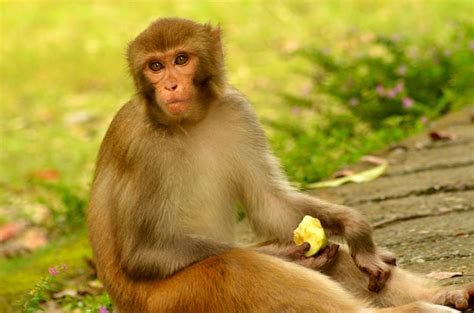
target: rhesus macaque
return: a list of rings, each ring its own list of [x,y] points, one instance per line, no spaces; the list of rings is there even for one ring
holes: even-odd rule
[[[425,288],[409,274],[392,266],[393,258],[377,249],[372,238],[371,228],[361,215],[349,208],[321,201],[291,188],[269,148],[264,134],[248,101],[226,82],[219,28],[176,18],[165,18],[155,22],[131,42],[128,51],[128,60],[137,93],[116,115],[104,139],[99,153],[88,213],[89,234],[99,275],[119,312],[404,312],[456,312],[443,304],[462,309],[467,307],[474,292],[474,287],[452,291]],[[331,245],[318,256],[306,259],[303,255],[308,246],[296,247],[291,244],[293,231],[305,214],[317,217],[329,235],[344,238],[348,246]],[[233,242],[235,214],[234,209],[237,202],[242,204],[254,230],[269,240],[275,240],[278,244],[256,248],[239,248]]]

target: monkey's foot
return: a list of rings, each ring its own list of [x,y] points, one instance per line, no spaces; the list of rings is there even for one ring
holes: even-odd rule
[[[391,269],[390,267],[384,259],[376,253],[359,252],[357,253],[352,253],[352,257],[357,267],[362,271],[369,274],[369,281],[368,288],[370,291],[378,293],[384,286],[386,282],[390,277]]]
[[[447,306],[455,308],[461,310],[474,309],[474,283],[472,283],[467,285],[458,287],[460,289],[444,288],[436,293],[432,300],[433,303]]]

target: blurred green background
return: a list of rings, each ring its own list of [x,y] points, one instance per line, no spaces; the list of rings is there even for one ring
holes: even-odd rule
[[[45,230],[48,244],[35,252],[6,258],[4,251],[11,247],[0,242],[0,311],[11,310],[12,304],[46,275],[48,266],[67,262],[69,269],[58,288],[87,271],[82,258],[90,255],[83,225],[85,207],[99,144],[114,114],[134,93],[124,57],[127,43],[157,17],[176,16],[222,25],[223,30],[229,81],[251,100],[273,147],[291,180],[302,185],[322,179],[365,154],[381,148],[425,127],[431,119],[474,102],[472,83],[474,40],[473,24],[474,2],[470,0],[382,1],[241,1],[0,1],[0,225],[22,221]],[[95,310],[104,297],[78,298],[63,301],[66,309]]]

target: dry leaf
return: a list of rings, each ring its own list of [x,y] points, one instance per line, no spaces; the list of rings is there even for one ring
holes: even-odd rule
[[[53,298],[57,299],[66,297],[67,296],[74,298],[77,297],[78,293],[77,290],[70,289],[66,289],[59,292],[53,294]]]
[[[65,123],[69,125],[74,125],[83,124],[89,122],[93,120],[93,116],[88,112],[82,111],[78,111],[67,115],[64,119]]]
[[[467,233],[463,232],[459,232],[454,235],[456,237],[467,237],[470,235]]]
[[[33,177],[43,181],[55,181],[59,180],[60,176],[60,173],[56,170],[39,170],[41,171],[37,171],[32,174]]]
[[[342,170],[338,171],[333,175],[335,179],[336,178],[346,177],[349,176],[354,175],[354,172],[350,170],[349,170],[345,169],[347,170]]]
[[[379,165],[383,165],[383,164],[387,163],[387,160],[382,158],[370,155],[366,155],[361,158],[361,161],[367,162],[373,164]]]
[[[435,279],[440,280],[446,279],[454,277],[463,276],[463,273],[461,272],[442,272],[434,271],[427,274],[426,273],[426,277]]]
[[[42,224],[46,222],[51,216],[50,211],[47,207],[41,204],[35,203],[31,203],[33,204],[26,204],[24,205],[23,210],[26,215],[33,223],[34,224]]]
[[[321,188],[336,187],[348,182],[360,183],[372,181],[380,176],[385,172],[388,165],[388,161],[384,161],[386,162],[369,170],[364,171],[345,177],[340,178],[333,180],[315,183],[307,185],[306,188],[309,189]]]
[[[447,132],[437,131],[431,131],[429,134],[430,137],[432,141],[450,140],[454,140],[455,139],[455,135]]]
[[[0,226],[0,243],[7,241],[15,237],[25,228],[26,224],[25,222],[14,222],[12,223],[11,223]]]
[[[91,280],[93,281],[89,281],[88,284],[91,288],[98,289],[103,289],[104,287],[102,283],[98,280]]]
[[[20,242],[24,247],[31,251],[39,248],[45,246],[48,242],[46,234],[44,230],[40,228],[31,228],[26,231],[21,237]]]

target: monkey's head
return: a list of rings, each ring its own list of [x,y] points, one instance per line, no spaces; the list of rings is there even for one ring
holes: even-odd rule
[[[200,120],[205,114],[209,105],[223,93],[225,87],[224,66],[224,61],[219,28],[201,24],[188,20],[176,18],[164,18],[154,22],[134,40],[130,43],[128,51],[128,62],[139,96],[143,98],[151,110],[161,123],[170,124],[188,120]]]

